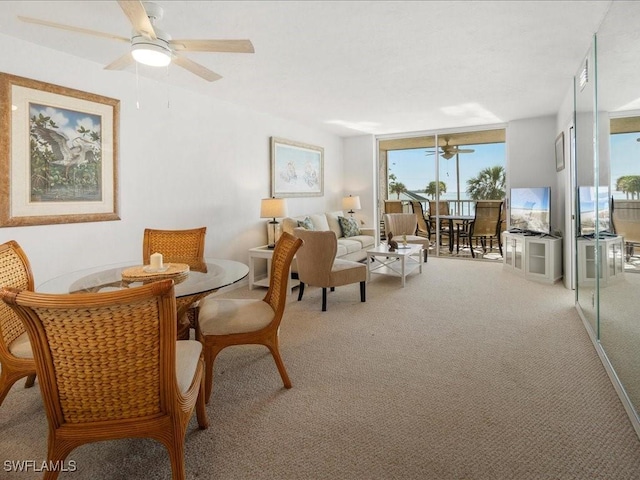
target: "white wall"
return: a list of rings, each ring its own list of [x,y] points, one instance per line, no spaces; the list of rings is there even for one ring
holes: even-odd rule
[[[367,226],[375,226],[376,210],[376,199],[377,193],[375,188],[376,183],[376,149],[377,143],[374,135],[363,135],[344,139],[344,179],[345,195],[359,195],[362,209],[354,214],[358,221]]]
[[[142,239],[144,227],[177,229],[207,226],[205,256],[233,259],[247,262],[247,249],[266,243],[266,220],[259,219],[260,199],[270,195],[270,137],[275,136],[324,147],[324,197],[288,198],[289,213],[293,215],[340,209],[343,192],[343,140],[339,137],[279,118],[253,111],[141,77],[137,94],[135,74],[128,72],[106,71],[99,65],[0,34],[0,71],[115,98],[121,100],[119,178],[120,221],[0,228],[0,243],[13,239],[20,243],[31,261],[37,285],[51,278],[73,270],[102,264],[141,259]],[[141,108],[136,108],[136,100],[140,100]]]
[[[573,225],[574,199],[572,187],[572,173],[574,168],[571,157],[571,133],[570,129],[574,123],[574,105],[573,82],[568,83],[568,90],[565,96],[557,116],[556,129],[557,132],[564,132],[565,139],[564,143],[565,169],[557,173],[556,178],[556,188],[558,189],[559,199],[563,204],[564,213],[563,226],[563,282],[566,288],[575,289],[575,250],[574,241],[575,229]]]
[[[508,123],[507,132],[507,154],[508,188],[525,187],[551,186],[551,229],[560,231],[564,226],[564,212],[559,209],[565,204],[559,198],[556,177],[555,149],[556,127],[556,117],[548,116],[513,121]]]

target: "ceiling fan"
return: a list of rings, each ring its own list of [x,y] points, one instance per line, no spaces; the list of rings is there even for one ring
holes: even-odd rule
[[[18,16],[21,21],[74,32],[102,37],[131,44],[130,51],[104,67],[108,70],[118,70],[123,69],[135,62],[151,66],[165,66],[172,62],[209,82],[222,78],[220,75],[182,55],[182,52],[218,52],[241,53],[254,53],[254,48],[250,40],[217,40],[209,39],[173,40],[170,35],[159,28],[156,23],[162,19],[163,13],[163,8],[153,2],[143,2],[136,0],[118,0],[119,5],[131,23],[134,30],[130,38],[83,28],[61,24],[33,18]]]
[[[476,150],[470,149],[465,149],[455,145],[449,145],[450,139],[445,139],[445,145],[440,147],[440,154],[443,158],[448,160],[461,153],[472,153]],[[427,155],[435,154],[435,152],[427,152]]]

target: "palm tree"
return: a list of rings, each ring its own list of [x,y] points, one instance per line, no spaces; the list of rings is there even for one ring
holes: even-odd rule
[[[431,181],[428,185],[425,190],[425,194],[433,199],[435,199],[436,196],[438,192],[438,184],[439,182],[439,190],[440,194],[445,193],[446,193],[446,185],[443,181],[437,182],[435,181]]]
[[[389,189],[390,193],[394,193],[397,194],[397,199],[399,199],[400,194],[405,191],[407,190],[405,185],[403,183],[399,182],[395,182],[389,185]]]
[[[467,181],[467,192],[472,200],[499,200],[505,198],[505,171],[503,166],[494,166],[488,167],[480,171],[477,177],[472,178]]]
[[[640,191],[640,176],[636,175],[627,175],[618,178],[616,182],[616,190],[621,191],[626,194],[626,198],[629,199],[630,196],[632,200],[633,199],[638,198]]]

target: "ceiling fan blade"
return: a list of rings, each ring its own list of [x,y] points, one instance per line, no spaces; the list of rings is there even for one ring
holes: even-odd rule
[[[221,79],[223,77],[201,65],[183,56],[175,55],[173,62],[179,66],[204,79],[211,82]]]
[[[73,26],[66,25],[48,21],[22,16],[18,16],[18,19],[24,22],[70,31],[77,33],[92,35],[125,42],[129,44],[130,39],[116,35],[87,29]]]
[[[121,70],[134,63],[134,60],[130,52],[126,53],[106,66],[105,65],[104,69],[109,70]]]
[[[155,31],[142,2],[135,0],[136,1],[128,0],[118,0],[118,3],[135,30],[145,36],[154,40],[157,39]]]
[[[168,43],[176,50],[183,51],[216,52],[245,53],[254,53],[255,51],[253,46],[250,40],[172,40]]]

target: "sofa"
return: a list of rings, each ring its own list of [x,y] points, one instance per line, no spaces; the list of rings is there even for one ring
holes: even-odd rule
[[[316,214],[302,215],[294,217],[287,217],[282,220],[282,231],[289,233],[294,235],[293,228],[302,227],[318,231],[325,231],[332,230],[336,235],[338,244],[336,258],[355,261],[362,261],[366,259],[366,250],[375,247],[375,233],[374,228],[366,228],[358,225],[358,231],[347,231],[346,237],[340,222],[339,217],[345,219],[350,218],[341,211],[336,211]],[[292,264],[292,271],[297,272],[294,258],[294,264]]]

